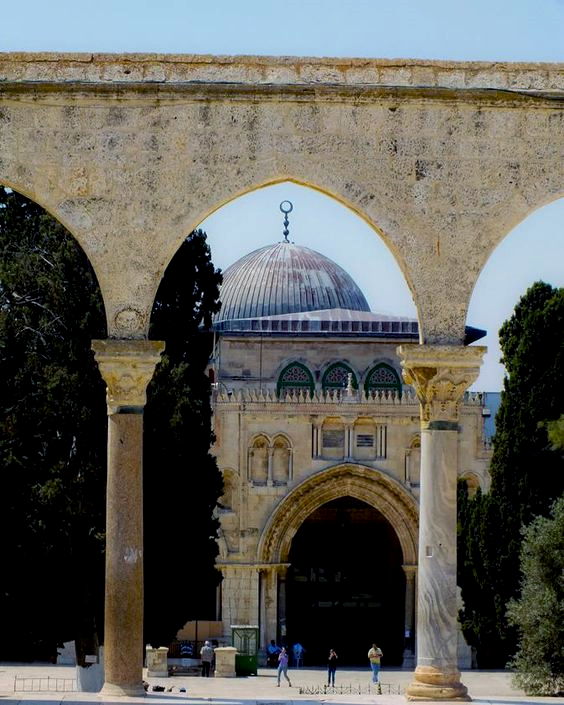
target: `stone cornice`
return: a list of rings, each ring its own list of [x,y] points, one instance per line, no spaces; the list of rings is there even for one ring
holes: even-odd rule
[[[128,83],[183,83],[187,82],[250,84],[311,84],[406,86],[460,88],[485,88],[507,90],[564,91],[564,64],[533,62],[471,62],[437,60],[250,56],[233,56],[154,54],[52,53],[0,52],[0,81],[76,81],[100,83],[114,83],[118,81]]]

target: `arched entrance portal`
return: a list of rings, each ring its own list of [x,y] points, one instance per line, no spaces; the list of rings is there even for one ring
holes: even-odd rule
[[[328,502],[314,511],[304,522],[293,539],[289,557],[290,566],[286,578],[286,627],[288,644],[298,641],[307,647],[307,664],[324,664],[329,648],[336,648],[341,664],[361,665],[366,663],[366,653],[372,642],[377,641],[385,651],[387,663],[401,664],[403,650],[405,599],[405,578],[401,546],[392,526],[379,511],[360,500],[347,496]]]
[[[400,663],[405,629],[413,631],[418,529],[417,501],[401,484],[384,472],[356,464],[343,463],[312,475],[296,486],[277,506],[264,529],[259,544],[257,558],[261,575],[260,602],[261,645],[265,647],[272,636],[291,642],[299,639],[308,650],[308,662],[324,662],[328,648],[338,648],[343,662],[366,664],[366,654],[373,638],[385,645],[387,663]],[[338,635],[339,644],[333,643]]]

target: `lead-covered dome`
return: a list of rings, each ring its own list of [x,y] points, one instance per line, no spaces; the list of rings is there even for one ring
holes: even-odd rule
[[[347,272],[334,262],[316,251],[285,241],[255,250],[237,261],[225,271],[220,296],[222,304],[220,312],[215,318],[216,322],[331,309],[344,309],[356,311],[370,311],[367,301],[359,288]]]

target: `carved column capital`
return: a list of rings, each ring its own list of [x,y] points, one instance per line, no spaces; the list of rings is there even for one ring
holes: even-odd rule
[[[415,388],[421,407],[421,428],[447,429],[456,429],[459,417],[459,405],[464,393],[478,376],[483,356],[486,350],[485,346],[466,346],[403,345],[398,347],[398,353],[401,358],[402,372],[404,380]]]
[[[136,340],[92,340],[92,346],[101,374],[107,386],[107,398],[108,415],[119,413],[125,409],[136,411],[142,411],[146,403],[146,390],[165,346],[164,342],[160,341]]]

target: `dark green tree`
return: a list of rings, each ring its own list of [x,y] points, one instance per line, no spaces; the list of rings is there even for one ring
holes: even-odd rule
[[[51,657],[60,642],[75,639],[79,664],[103,639],[105,495],[107,426],[105,388],[90,349],[92,339],[106,337],[103,304],[94,273],[80,247],[59,223],[36,204],[11,190],[0,187],[0,460],[3,471],[3,505],[0,513],[5,569],[0,574],[0,660]],[[168,341],[167,353],[149,392],[146,442],[147,484],[146,527],[148,616],[156,640],[201,611],[207,586],[218,583],[214,567],[216,524],[211,515],[221,488],[220,476],[209,450],[211,435],[209,383],[204,373],[208,338],[198,332],[200,325],[209,326],[211,313],[217,309],[217,285],[222,277],[213,267],[203,233],[197,232],[186,241],[165,275],[154,308],[153,337]],[[163,612],[163,585],[167,585],[167,610]]]
[[[518,629],[519,636],[517,652],[511,664],[515,670],[514,683],[529,695],[540,696],[562,695],[564,691],[564,496],[554,504],[551,518],[538,516],[525,530],[521,553],[522,588],[520,599],[510,601],[508,609],[508,622]]]
[[[166,349],[148,390],[148,401],[145,413],[144,449],[145,545],[145,641],[156,646],[169,644],[186,621],[196,619],[214,619],[215,591],[221,577],[214,565],[217,549],[216,542],[218,523],[213,513],[222,490],[222,478],[210,448],[213,441],[210,379],[205,373],[212,342],[209,330],[213,313],[219,310],[219,286],[223,277],[214,267],[204,231],[196,230],[186,239],[167,268],[157,294],[151,320],[151,338],[166,341]]]
[[[76,639],[78,659],[95,650],[102,625],[104,559],[106,430],[105,389],[90,349],[91,338],[105,337],[105,321],[102,301],[95,275],[79,245],[59,223],[36,204],[8,189],[0,187],[0,464],[2,468],[3,501],[0,522],[4,568],[0,574],[0,658],[35,658],[55,655],[57,642]]]
[[[564,492],[564,461],[560,453],[554,451],[547,434],[547,422],[559,419],[564,407],[562,392],[564,385],[564,289],[557,289],[538,281],[521,298],[511,318],[503,324],[500,333],[502,360],[507,371],[496,421],[493,456],[490,468],[491,486],[489,494],[478,493],[470,502],[459,497],[459,581],[465,606],[460,616],[467,642],[478,649],[478,660],[482,667],[504,666],[516,648],[516,632],[508,625],[506,615],[507,602],[519,596],[519,555],[522,541],[521,528],[535,516],[548,514],[553,503]]]

